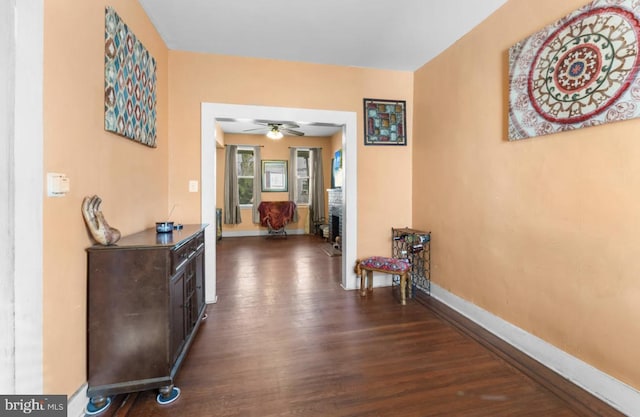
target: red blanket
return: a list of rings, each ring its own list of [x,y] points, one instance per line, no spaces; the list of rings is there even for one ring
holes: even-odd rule
[[[258,209],[260,216],[262,226],[269,227],[276,230],[284,228],[293,218],[296,207],[295,203],[291,201],[262,201],[259,206]]]

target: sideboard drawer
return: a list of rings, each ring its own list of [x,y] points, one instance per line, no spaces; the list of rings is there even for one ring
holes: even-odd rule
[[[193,255],[204,245],[204,234],[205,233],[201,232],[183,245],[172,250],[171,253],[172,275]]]

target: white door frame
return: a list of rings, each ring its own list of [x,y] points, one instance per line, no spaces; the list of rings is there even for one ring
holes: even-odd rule
[[[343,131],[342,146],[344,162],[343,177],[343,225],[342,286],[346,289],[356,289],[356,278],[350,266],[355,265],[357,244],[357,114],[352,112],[262,106],[215,103],[202,103],[201,108],[201,222],[211,225],[207,229],[207,241],[212,243],[206,246],[205,260],[206,264],[206,303],[213,303],[217,301],[216,280],[215,237],[216,179],[216,135],[215,122],[217,118],[256,119],[281,120],[300,122],[326,123],[344,126]]]
[[[42,219],[43,193],[43,60],[44,6],[43,0],[4,0],[0,6],[0,50],[6,51],[0,64],[0,148],[0,163],[3,182],[0,188],[0,227],[3,237],[0,241],[0,308],[0,392],[7,394],[37,394],[43,392],[43,281]]]

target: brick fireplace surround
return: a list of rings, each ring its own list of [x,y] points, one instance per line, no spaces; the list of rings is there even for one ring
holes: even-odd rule
[[[342,209],[343,205],[342,192],[342,188],[336,188],[332,189],[328,189],[328,208],[329,242],[334,243],[337,236],[342,237],[343,220]]]

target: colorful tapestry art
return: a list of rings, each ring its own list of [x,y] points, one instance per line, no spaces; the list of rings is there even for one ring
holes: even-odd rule
[[[372,99],[364,98],[364,105],[365,145],[407,145],[406,126],[406,102],[401,100],[388,100]]]
[[[151,147],[156,147],[156,61],[111,7],[106,7],[105,12],[105,130],[118,134]]]
[[[638,78],[640,26],[640,2],[629,0],[596,0],[511,47],[509,51],[509,140],[516,140],[640,117],[640,82]]]

